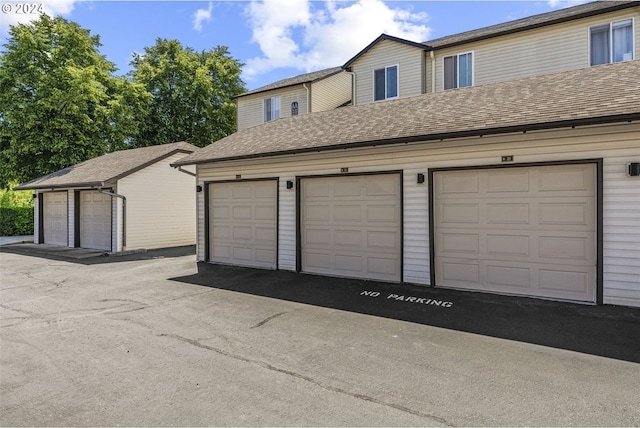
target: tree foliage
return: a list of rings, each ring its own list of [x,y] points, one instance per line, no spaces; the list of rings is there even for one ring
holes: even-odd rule
[[[35,22],[11,27],[9,38],[0,57],[0,187],[6,187],[10,180],[26,181],[122,147],[128,135],[137,130],[135,119],[146,105],[147,95],[143,89],[125,79],[114,76],[115,66],[99,53],[100,39],[77,24],[58,17],[52,18],[44,14]]]
[[[154,46],[145,48],[144,53],[135,55],[131,64],[133,69],[129,74],[132,81],[143,85],[153,97],[145,118],[141,122],[141,130],[131,143],[136,147],[183,141],[202,147],[234,132],[236,128],[236,106],[233,98],[245,91],[244,84],[240,78],[242,64],[231,57],[226,47],[218,46],[211,50],[199,52],[187,47],[183,47],[178,40],[157,39]]]

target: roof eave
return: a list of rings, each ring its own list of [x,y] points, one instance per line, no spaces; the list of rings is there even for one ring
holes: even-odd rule
[[[387,139],[353,142],[348,143],[270,152],[197,160],[186,162],[178,161],[170,166],[174,167],[188,165],[194,165],[271,157],[335,150],[372,147],[386,145],[401,144],[419,142],[429,142],[468,137],[476,137],[541,130],[547,130],[571,127],[629,122],[640,120],[640,112],[634,113],[565,120],[560,121],[523,124],[501,127],[463,130],[451,132],[417,135]]]
[[[72,183],[50,184],[38,184],[30,185],[27,183],[15,187],[14,190],[51,190],[71,188],[96,188],[105,186],[106,182],[102,181],[96,182],[84,182]]]

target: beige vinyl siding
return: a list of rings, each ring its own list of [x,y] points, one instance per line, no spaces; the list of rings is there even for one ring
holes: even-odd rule
[[[640,149],[634,149],[616,156],[606,157],[604,164],[604,281],[608,286],[605,293],[608,303],[639,306],[640,297],[640,233],[640,178],[626,176],[627,162],[640,162]]]
[[[36,190],[34,193],[39,197],[34,198],[34,224],[33,222],[34,230],[34,243],[38,244],[39,242],[40,235],[39,234],[39,225],[40,220],[39,216],[40,210],[39,208],[40,204],[40,200],[39,196],[40,192]]]
[[[185,154],[177,154],[157,162],[118,181],[118,192],[126,197],[126,250],[158,248],[187,245],[195,244],[195,221],[196,217],[195,196],[195,178],[169,166]],[[117,208],[120,213],[122,209],[119,203]]]
[[[350,173],[404,170],[404,254],[403,277],[405,282],[430,285],[428,194],[428,183],[417,184],[415,175],[419,172],[427,174],[430,168],[493,165],[500,165],[502,155],[513,155],[515,162],[522,163],[604,158],[605,171],[604,220],[605,273],[604,302],[640,306],[640,229],[638,222],[640,182],[637,178],[626,177],[623,162],[640,161],[640,150],[637,144],[640,133],[640,124],[633,123],[613,126],[580,127],[573,129],[478,137],[444,141],[346,150],[249,160],[198,165],[198,182],[234,179],[237,174],[242,174],[242,179],[273,177],[280,177],[279,258],[279,269],[296,270],[295,189],[285,189],[286,180],[294,180],[298,176],[340,173],[340,168],[347,167]],[[204,229],[204,215],[199,216],[198,259],[203,261]],[[204,195],[199,193],[199,206],[203,204]]]
[[[541,28],[496,38],[435,51],[435,83],[436,91],[443,91],[443,58],[447,56],[474,51],[474,84],[477,85],[588,67],[589,63],[589,27],[634,17],[635,43],[634,59],[640,58],[640,32],[638,28],[640,21],[640,7],[630,9]],[[427,81],[432,82],[432,64],[427,65]],[[431,82],[427,86],[431,92]]]
[[[352,70],[356,76],[355,83],[356,105],[374,102],[373,89],[373,76],[374,70],[390,66],[398,65],[399,91],[399,98],[419,95],[424,92],[424,51],[419,48],[384,39],[352,64]]]
[[[244,129],[264,123],[264,100],[276,96],[280,96],[280,117],[291,117],[291,102],[298,102],[299,114],[303,114],[307,113],[308,104],[307,99],[307,90],[300,84],[295,86],[279,89],[238,98],[237,121],[238,130]]]
[[[129,249],[124,245],[123,238],[123,209],[124,203],[121,197],[112,197],[112,215],[111,219],[112,227],[112,252],[120,252]],[[118,193],[118,188],[113,186],[112,192]]]
[[[345,72],[342,72],[318,81],[311,84],[311,111],[315,112],[328,110],[336,108],[350,101],[352,97],[352,78],[351,74]]]

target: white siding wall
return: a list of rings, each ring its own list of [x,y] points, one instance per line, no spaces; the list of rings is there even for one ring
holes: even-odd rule
[[[631,305],[640,306],[640,177],[627,177],[626,172],[627,162],[640,162],[640,148],[621,153],[604,159],[604,281],[607,286],[605,290],[606,302],[614,304]]]
[[[428,214],[428,183],[416,184],[416,173],[421,172],[427,174],[429,168],[464,166],[498,165],[502,155],[513,155],[516,163],[603,158],[605,171],[604,194],[605,253],[604,268],[605,276],[604,303],[621,303],[640,307],[640,179],[625,176],[624,163],[640,159],[640,148],[637,143],[640,136],[640,123],[613,126],[587,127],[569,130],[532,132],[491,137],[459,139],[440,142],[411,144],[313,154],[302,154],[267,159],[225,162],[198,166],[198,182],[234,179],[236,174],[242,174],[243,179],[271,177],[280,177],[279,269],[295,270],[296,241],[295,224],[295,189],[286,190],[286,180],[293,180],[297,176],[339,173],[342,167],[349,167],[349,173],[396,170],[404,170],[404,282],[420,284],[430,284]],[[204,261],[204,193],[198,193],[199,210],[198,260]]]
[[[640,7],[612,13],[514,34],[436,51],[435,56],[436,91],[443,91],[443,58],[447,56],[474,51],[474,84],[477,85],[588,67],[589,63],[589,27],[627,18],[634,18],[635,42],[635,59],[640,58]],[[430,58],[427,70],[428,91],[431,92],[432,66]]]
[[[352,97],[352,77],[350,73],[342,72],[311,84],[311,111],[315,112],[328,110],[336,108],[350,101]]]
[[[68,212],[68,241],[67,245],[70,247],[74,247],[75,239],[75,205],[74,190],[67,190]]]
[[[143,248],[147,249],[188,245],[194,244],[196,231],[195,227],[196,212],[195,199],[195,178],[169,166],[176,161],[184,156],[184,154],[176,154],[121,179],[118,183],[117,191],[126,197],[126,249],[131,250]],[[121,214],[121,202],[117,203],[117,212]],[[121,240],[121,232],[115,238]],[[117,215],[118,220],[123,216]]]
[[[238,98],[237,124],[238,130],[244,129],[264,123],[264,99],[276,96],[281,96],[280,113],[280,117],[291,117],[291,103],[295,101],[299,103],[299,114],[305,114],[307,111],[307,89],[300,85],[290,87],[256,94]]]
[[[39,243],[39,220],[40,222],[39,215],[39,206],[40,200],[39,196],[40,192],[36,190],[35,193],[38,197],[34,199],[34,243]]]
[[[112,215],[111,219],[112,225],[112,252],[120,252],[128,249],[123,242],[123,202],[122,198],[116,197],[112,197]],[[112,190],[114,193],[118,193],[118,187],[114,186]]]
[[[352,64],[352,70],[356,75],[355,89],[357,105],[373,102],[373,70],[389,66],[398,65],[399,87],[399,98],[423,94],[424,72],[424,51],[419,48],[384,39]]]

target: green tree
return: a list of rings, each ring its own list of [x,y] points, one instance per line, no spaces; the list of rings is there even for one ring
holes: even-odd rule
[[[37,21],[10,27],[9,37],[0,58],[0,187],[6,188],[10,180],[23,182],[122,147],[138,130],[135,118],[142,116],[151,97],[141,86],[115,75],[116,66],[99,53],[100,38],[77,24],[59,17],[53,18],[43,14]]]
[[[202,147],[234,132],[236,128],[236,104],[232,98],[246,91],[240,76],[242,64],[231,57],[226,47],[219,46],[207,51],[197,52],[190,48],[184,47],[176,40],[157,39],[155,46],[144,48],[144,54],[136,54],[131,64],[133,69],[129,74],[133,82],[142,84],[153,97],[146,117],[142,121],[140,132],[134,139],[131,145],[144,146],[183,141]]]

